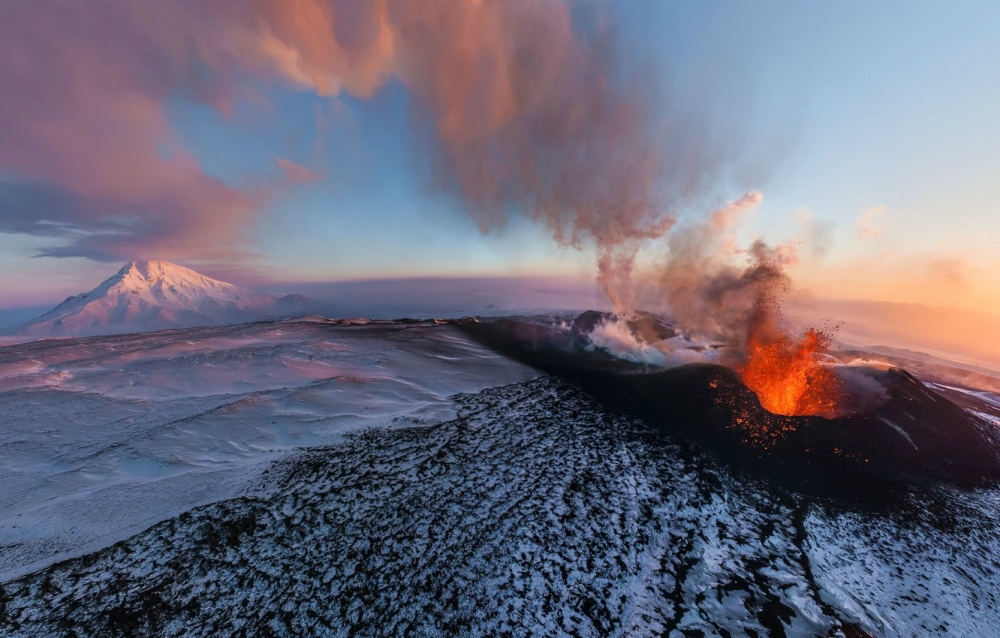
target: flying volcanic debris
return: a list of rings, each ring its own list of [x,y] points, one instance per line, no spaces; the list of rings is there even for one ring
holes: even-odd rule
[[[777,414],[837,416],[844,407],[846,396],[842,382],[825,363],[824,358],[832,342],[831,332],[810,326],[802,335],[794,335],[782,322],[781,296],[790,283],[786,270],[798,257],[791,246],[770,247],[758,239],[745,249],[738,248],[731,230],[741,215],[762,201],[760,192],[751,192],[713,213],[708,220],[678,229],[671,237],[669,256],[656,289],[668,311],[686,330],[725,343],[727,347],[722,362],[737,371],[744,383],[756,393],[763,407]],[[733,258],[741,255],[749,258],[749,264],[742,268],[734,265]]]

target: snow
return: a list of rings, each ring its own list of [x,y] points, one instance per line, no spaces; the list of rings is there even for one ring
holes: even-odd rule
[[[963,394],[996,408],[1000,408],[1000,394],[984,390],[970,389],[970,388],[940,383],[927,383],[929,387],[941,389]]]
[[[354,428],[417,422],[436,423],[453,417],[451,395],[531,378],[535,373],[472,344],[450,326],[415,325],[331,326],[309,322],[275,322],[146,334],[31,342],[0,350],[0,580],[125,537],[156,521],[199,504],[237,495],[268,462],[299,448],[328,444]]]
[[[510,362],[472,343],[451,325],[340,322],[312,319],[79,339],[42,340],[0,348],[0,634],[14,636],[103,635],[368,635],[493,635],[759,635],[816,636],[859,635],[859,628],[876,636],[991,635],[1000,621],[1000,490],[960,491],[946,487],[895,494],[887,506],[815,500],[732,471],[696,446],[604,409],[577,388]]]
[[[886,510],[814,501],[732,473],[688,444],[650,438],[640,423],[604,411],[579,390],[551,378],[540,378],[454,397],[455,418],[433,425],[355,430],[330,445],[281,456],[257,477],[252,491],[171,517],[116,545],[1,585],[0,632],[13,636],[134,634],[174,636],[247,635],[359,635],[802,636],[861,635],[860,628],[876,636],[991,635],[1000,619],[997,491],[913,493]]]
[[[236,324],[254,320],[301,314],[310,301],[302,297],[290,296],[280,298],[255,292],[235,285],[210,278],[168,261],[130,261],[115,275],[90,292],[69,298],[50,311],[30,322],[14,329],[20,335],[37,337],[60,336],[103,335],[208,325]]]

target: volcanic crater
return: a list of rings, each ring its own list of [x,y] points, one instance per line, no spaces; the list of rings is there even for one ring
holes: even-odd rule
[[[900,367],[845,366],[842,374],[849,380],[862,379],[868,388],[863,393],[844,390],[835,416],[777,414],[766,409],[757,394],[745,384],[736,368],[716,363],[691,363],[666,368],[624,359],[591,343],[590,334],[611,315],[587,311],[567,326],[511,319],[462,325],[464,331],[482,344],[528,365],[575,383],[601,403],[644,420],[663,435],[685,435],[736,466],[763,473],[801,492],[831,496],[854,496],[868,492],[872,482],[917,485],[944,483],[970,488],[1000,481],[1000,436],[995,425],[973,411],[963,408]],[[677,332],[650,313],[638,313],[624,322],[639,342],[675,336]]]

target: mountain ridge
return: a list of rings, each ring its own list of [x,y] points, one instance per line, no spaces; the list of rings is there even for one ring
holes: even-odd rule
[[[167,329],[234,324],[258,320],[283,318],[305,314],[319,303],[300,295],[275,296],[258,292],[208,277],[186,267],[164,260],[132,260],[91,291],[69,297],[49,311],[25,323],[13,327],[8,331],[21,336],[49,337],[54,336],[85,336],[143,332]]]

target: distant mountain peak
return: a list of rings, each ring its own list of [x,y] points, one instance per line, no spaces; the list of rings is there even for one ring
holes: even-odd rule
[[[172,273],[184,274],[189,273],[195,275],[199,275],[194,271],[169,261],[156,259],[158,260],[133,260],[127,263],[120,269],[118,274],[125,275],[134,273],[147,279],[154,279]]]
[[[161,281],[204,287],[218,286],[239,288],[235,285],[208,277],[188,268],[166,260],[132,260],[124,265],[110,281],[119,278],[123,281],[132,284],[154,284]]]
[[[18,334],[34,336],[73,336],[138,332],[185,327],[232,324],[264,319],[288,317],[305,313],[312,301],[300,296],[275,297],[211,278],[183,266],[164,260],[132,260],[124,265],[117,273],[89,292],[69,298],[50,311],[16,330]]]
[[[149,280],[166,277],[176,277],[197,280],[210,278],[189,268],[167,260],[154,259],[150,260],[132,260],[128,262],[119,270],[117,274],[126,276],[130,275]]]

